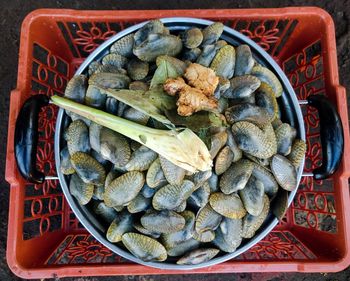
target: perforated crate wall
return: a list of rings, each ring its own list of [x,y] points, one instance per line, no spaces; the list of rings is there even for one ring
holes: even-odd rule
[[[62,10],[38,10],[29,15],[24,21],[22,29],[17,89],[12,92],[11,99],[6,176],[11,185],[8,249],[7,255],[8,263],[15,274],[28,278],[59,276],[71,276],[129,274],[159,274],[176,273],[176,271],[163,271],[131,263],[113,253],[98,242],[81,226],[68,206],[57,180],[49,180],[39,185],[28,184],[20,177],[15,164],[13,152],[14,124],[20,107],[29,96],[35,94],[62,94],[69,79],[85,58],[104,41],[123,29],[136,23],[153,18],[180,16],[196,17],[220,21],[251,38],[267,51],[282,66],[300,100],[317,93],[324,94],[337,105],[345,130],[345,146],[346,154],[339,170],[330,180],[316,181],[309,177],[303,178],[294,201],[282,222],[266,237],[248,251],[234,259],[219,265],[189,272],[311,271],[337,271],[349,265],[349,223],[347,219],[350,204],[347,183],[349,172],[349,165],[346,161],[349,140],[348,121],[345,92],[338,80],[334,32],[332,20],[323,10],[312,8],[289,8],[287,9],[148,11],[84,11]],[[51,175],[55,175],[53,140],[57,110],[56,106],[50,105],[41,112],[39,121],[40,133],[38,153],[38,168]],[[317,112],[310,107],[303,107],[307,139],[307,151],[305,171],[310,172],[322,162],[322,154],[319,139],[319,122]]]

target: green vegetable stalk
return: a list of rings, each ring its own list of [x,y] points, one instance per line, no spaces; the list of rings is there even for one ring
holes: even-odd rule
[[[51,99],[54,104],[69,111],[71,111],[92,121],[109,128],[144,145],[158,153],[173,163],[191,172],[211,170],[212,165],[212,161],[207,147],[199,137],[189,129],[174,130],[160,130],[144,126],[139,124],[113,115],[105,112],[70,100],[59,96],[52,96]]]

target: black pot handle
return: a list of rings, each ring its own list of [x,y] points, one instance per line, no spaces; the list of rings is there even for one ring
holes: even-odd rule
[[[49,97],[40,93],[39,95],[35,95],[26,100],[20,111],[16,121],[14,145],[15,143],[15,156],[18,168],[22,176],[28,181],[32,183],[43,183],[45,179],[45,175],[36,169],[36,159],[38,140],[38,120],[40,109],[49,104]]]
[[[307,98],[308,104],[309,105],[316,108],[318,110],[320,122],[320,134],[322,149],[322,165],[313,171],[313,176],[316,180],[320,180],[325,179],[329,177],[334,174],[338,167],[341,161],[343,155],[344,145],[344,141],[343,128],[340,117],[335,107],[325,96],[321,95],[312,95]]]

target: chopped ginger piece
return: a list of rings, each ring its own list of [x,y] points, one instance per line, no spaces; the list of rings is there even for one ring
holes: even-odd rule
[[[206,96],[199,90],[195,88],[188,86],[187,87],[182,89],[179,94],[179,98],[177,102],[178,109],[177,110],[179,115],[184,116],[189,116],[196,112],[203,110],[211,110],[217,108],[218,104],[216,100],[214,99],[209,98]]]
[[[208,98],[207,96],[203,94],[201,90],[192,87],[186,84],[182,78],[180,77],[175,79],[171,78],[167,79],[164,85],[164,89],[168,94],[173,95],[179,92],[179,98],[177,102],[178,109],[177,110],[179,115],[184,116],[189,116],[196,112],[203,110],[211,110],[217,108],[217,100],[213,96]]]
[[[208,97],[213,95],[216,88],[219,82],[219,78],[216,76],[215,72],[211,69],[195,63],[191,63],[189,67],[186,70],[184,76],[187,80],[189,85],[196,88],[200,90]]]
[[[177,93],[182,89],[187,86],[188,86],[185,82],[183,78],[179,77],[175,78],[177,79],[172,78],[168,78],[166,81],[166,83],[164,85],[164,89],[169,95],[173,96]]]

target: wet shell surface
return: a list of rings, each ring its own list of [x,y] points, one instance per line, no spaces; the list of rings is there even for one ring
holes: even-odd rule
[[[270,208],[270,201],[268,197],[269,196],[264,195],[263,200],[263,206],[262,210],[258,216],[254,216],[250,214],[248,214],[243,218],[242,237],[245,238],[252,238],[255,234],[256,232],[261,226],[264,222],[269,212]]]
[[[145,180],[143,173],[136,171],[132,171],[127,173],[126,173],[112,181],[106,188],[104,195],[104,200],[107,206],[111,207],[118,206],[122,206],[126,205],[132,201],[137,195],[143,186]]]
[[[88,154],[81,152],[75,152],[71,157],[71,162],[76,172],[82,180],[86,183],[88,183],[98,185],[103,185],[105,180],[106,173],[104,167],[96,160],[91,156]]]
[[[242,201],[238,195],[234,193],[229,195],[219,192],[211,194],[211,195],[209,199],[210,206],[214,209],[213,210],[225,217],[233,219],[238,219],[244,217],[247,212],[243,205]]]
[[[196,186],[190,181],[184,180],[181,185],[171,185],[169,184],[161,188],[154,194],[152,202],[153,207],[157,210],[172,210],[178,207],[186,200],[190,197]]]
[[[185,225],[185,218],[179,214],[173,211],[165,210],[160,211],[149,211],[144,214],[141,218],[141,223],[143,227],[150,231],[155,232],[164,233],[166,234],[182,230]]]
[[[276,154],[272,159],[271,162],[271,168],[272,172],[280,186],[284,189],[288,191],[292,191],[296,189],[297,187],[297,175],[295,167],[293,165],[288,159],[281,155]]]
[[[91,199],[93,195],[94,189],[94,185],[83,182],[80,178],[80,177],[75,174],[73,174],[70,181],[69,188],[70,192],[78,201],[81,205],[86,205]]]
[[[215,245],[221,250],[225,252],[230,252],[228,253],[234,252],[241,243],[242,241],[242,219],[232,219],[225,217],[220,224],[218,228],[215,233],[215,238],[213,242],[214,246]]]
[[[219,253],[219,250],[214,248],[207,248],[205,249],[201,248],[203,249],[198,249],[190,252],[181,258],[177,261],[177,264],[184,265],[193,265],[198,264],[209,261]]]
[[[229,168],[221,177],[219,184],[221,191],[226,194],[230,194],[239,190],[243,189],[246,185],[253,171],[254,166],[252,162],[246,159],[242,159],[232,164]]]
[[[260,128],[253,124],[245,121],[241,121],[232,125],[232,130],[234,138],[237,143],[239,148],[244,151],[256,157],[261,158],[268,158],[272,156],[276,153],[277,147],[276,142],[271,141],[271,137],[267,134],[263,132]]]
[[[122,237],[122,241],[126,248],[134,255],[144,261],[163,261],[167,259],[167,254],[166,250],[163,245],[156,240],[147,236],[141,234],[135,233],[129,232],[131,233],[125,233]]]

